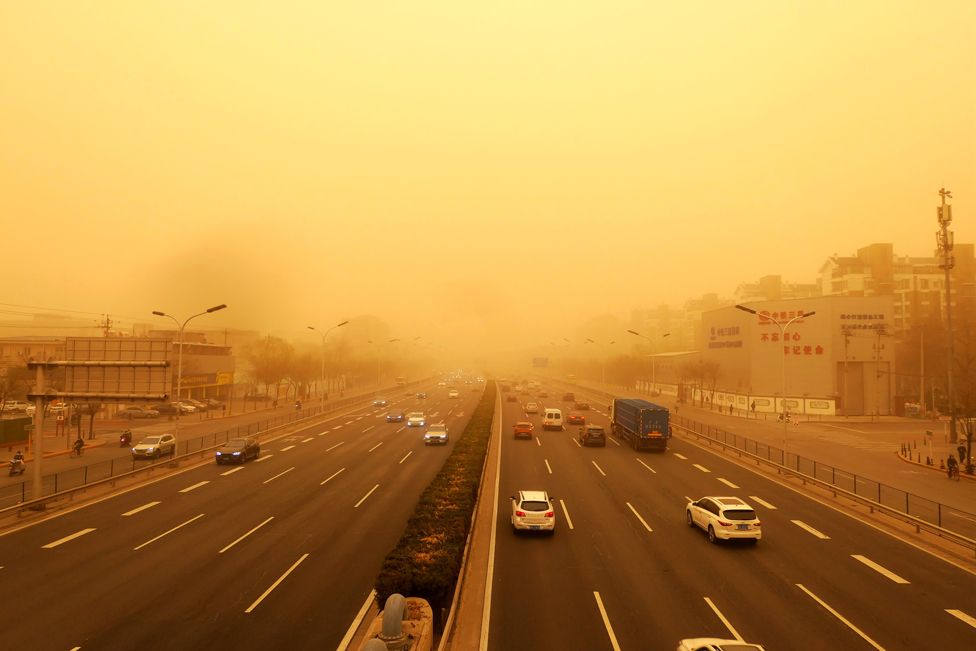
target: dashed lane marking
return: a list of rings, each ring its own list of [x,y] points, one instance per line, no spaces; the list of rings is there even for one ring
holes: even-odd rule
[[[879,651],[884,651],[884,648],[878,644],[838,612],[801,584],[795,584],[802,590],[824,608],[856,633],[873,647]]]
[[[537,445],[537,446],[541,447],[541,441],[539,437],[537,437],[535,438]]]
[[[332,426],[332,430],[337,430],[342,428],[344,426],[341,424],[339,425],[337,425],[333,427]]]
[[[595,468],[599,471],[601,475],[606,476],[606,474],[603,470],[595,461],[591,461]]]
[[[550,475],[553,474],[552,471],[552,469],[547,459],[544,459],[545,464]]]
[[[320,481],[320,485],[323,485],[340,474],[346,469],[342,468],[321,482]]]
[[[302,443],[306,443],[314,440],[314,437],[309,437],[307,438],[306,438],[301,441]]]
[[[644,519],[630,503],[626,502],[627,506],[638,519],[648,532],[653,532],[653,530]]]
[[[719,477],[718,480],[719,481],[729,487],[735,489],[739,489],[740,487],[732,482],[724,478]]]
[[[179,493],[187,493],[205,485],[209,483],[209,480],[204,480],[180,490]]]
[[[246,614],[251,612],[295,569],[301,563],[310,555],[305,553],[257,599],[244,611]]]
[[[266,484],[284,475],[293,470],[296,467],[292,467],[288,469],[271,477],[262,483]]]
[[[754,495],[751,495],[748,497],[768,509],[772,510],[776,510],[778,508],[773,505],[759,497]]]
[[[973,617],[960,610],[956,609],[946,609],[946,612],[953,616],[970,625],[971,627],[976,628],[976,618]]]
[[[373,429],[376,426],[371,425],[362,430],[362,433],[365,433]]]
[[[275,456],[272,454],[266,454],[268,455],[263,455],[256,460],[256,463],[258,463],[266,461],[272,457],[273,456]]]
[[[621,446],[621,444],[613,438],[611,437],[608,439],[614,444],[619,447]]]
[[[241,465],[239,465],[239,466],[221,473],[220,472],[221,476],[227,476],[236,472],[243,470],[245,468]]]
[[[131,516],[142,511],[153,507],[161,503],[160,501],[153,501],[131,510],[122,514],[122,516]]]
[[[281,449],[280,452],[282,452],[287,451],[297,446],[294,445],[290,445]]]
[[[137,551],[142,548],[174,532],[204,516],[204,514],[199,514],[193,518],[153,538],[148,541],[133,548],[133,551]]]
[[[96,530],[95,528],[86,528],[60,539],[42,546],[43,549],[50,549],[80,537]]]
[[[706,602],[737,640],[742,641],[743,639],[729,621],[715,605],[709,597],[703,597]]]
[[[577,446],[581,448],[582,446],[578,440],[574,438],[573,441]]]
[[[599,592],[595,591],[593,593],[599,610],[610,640],[613,651],[620,651],[620,646],[617,640],[601,598]]]
[[[217,552],[221,554],[228,550],[248,536],[250,535],[266,524],[272,520],[274,516],[270,516],[264,521],[253,528],[226,546]]]
[[[377,483],[374,487],[355,504],[354,508],[358,508],[379,486]]]
[[[804,530],[821,539],[827,540],[831,538],[816,529],[799,520],[791,520],[792,523]]]
[[[905,579],[884,567],[862,555],[853,554],[852,557],[867,566],[894,582],[900,584],[909,584],[909,581]]]
[[[699,464],[693,464],[693,468],[694,467],[702,472],[706,473],[710,473],[711,471],[705,467]]]
[[[368,452],[372,452],[383,444],[383,441],[381,441],[368,450]]]
[[[685,460],[687,460],[687,457],[680,453],[675,452],[674,455],[675,456],[680,459]]]
[[[398,463],[398,464],[402,464],[408,457],[412,455],[413,451],[411,449]]]
[[[574,527],[566,506],[564,500],[560,499],[560,504],[564,513],[569,529],[573,531]]]
[[[655,470],[640,459],[636,459],[640,464],[653,473],[656,474],[656,470]]]

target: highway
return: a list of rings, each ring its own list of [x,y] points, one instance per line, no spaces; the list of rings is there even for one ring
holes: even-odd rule
[[[263,441],[261,458],[241,466],[204,464],[0,536],[0,573],[12,589],[3,610],[8,634],[15,622],[24,646],[34,649],[107,649],[274,648],[307,649],[336,648],[370,593],[380,564],[399,538],[419,496],[443,464],[483,391],[462,384],[460,399],[447,399],[447,387],[427,387],[427,400],[405,395],[390,396],[391,407],[366,407],[339,414],[271,441]],[[433,421],[445,420],[452,432],[450,445],[425,448],[421,439],[424,429],[386,422],[385,415],[391,408],[426,411]]]
[[[673,649],[679,639],[694,637],[737,637],[775,649],[907,649],[976,647],[976,604],[974,575],[875,529],[730,460],[685,441],[673,439],[667,453],[634,452],[610,435],[606,448],[581,448],[575,441],[577,427],[567,425],[565,431],[542,431],[540,416],[528,416],[537,429],[533,440],[514,440],[510,426],[525,417],[521,404],[530,400],[568,412],[573,404],[561,401],[562,391],[550,385],[548,399],[519,395],[519,402],[504,401],[495,552],[491,561],[491,591],[488,648],[507,651],[521,649]],[[752,504],[762,521],[763,540],[754,546],[746,542],[711,545],[702,531],[685,525],[686,501],[706,495],[737,495]],[[544,489],[556,498],[557,529],[554,536],[515,535],[511,529],[509,496],[524,489]],[[609,427],[603,398],[577,394],[577,399],[589,400],[594,409],[584,413],[589,421]]]

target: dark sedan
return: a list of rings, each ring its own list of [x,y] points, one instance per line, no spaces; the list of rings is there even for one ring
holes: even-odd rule
[[[217,464],[230,463],[239,463],[243,464],[248,458],[257,458],[260,454],[260,444],[256,439],[249,437],[230,439],[215,452],[215,457]]]
[[[386,416],[386,422],[403,422],[405,417],[404,411],[400,410],[390,411]]]

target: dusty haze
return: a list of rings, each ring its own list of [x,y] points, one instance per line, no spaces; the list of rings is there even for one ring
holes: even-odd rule
[[[450,347],[473,344],[480,353],[559,339],[593,316],[682,301],[710,291],[729,296],[738,283],[777,273],[789,281],[812,282],[825,257],[888,241],[903,255],[931,254],[939,187],[953,190],[956,242],[974,242],[976,194],[976,2],[821,2],[677,3],[601,1],[564,3],[134,2],[5,2],[0,9],[0,195],[5,245],[3,302],[140,317],[158,309],[184,316],[221,302],[232,308],[208,318],[207,327],[238,327],[289,334],[363,314],[376,314],[404,341],[416,336]]]

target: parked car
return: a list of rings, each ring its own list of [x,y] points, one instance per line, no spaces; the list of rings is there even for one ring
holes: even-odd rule
[[[517,533],[521,531],[543,531],[551,535],[555,532],[555,511],[552,499],[545,491],[520,491],[515,495],[510,497],[512,510],[511,519],[513,530]]]
[[[426,425],[427,421],[424,412],[410,412],[407,416],[407,427],[422,427]]]
[[[386,419],[387,422],[403,422],[405,415],[403,410],[395,410],[388,413],[387,412]]]
[[[184,398],[181,402],[191,405],[199,412],[207,411],[209,408],[209,404],[204,401],[192,398]]]
[[[174,415],[178,413],[179,409],[175,403],[158,403],[150,405],[153,410],[157,411],[159,415]]]
[[[427,431],[423,437],[424,444],[427,445],[435,444],[446,445],[449,439],[448,428],[443,422],[439,423],[431,424]]]
[[[707,496],[688,503],[686,509],[686,521],[689,526],[697,526],[706,531],[709,541],[715,543],[719,540],[746,539],[755,544],[762,538],[761,524],[754,509],[744,501],[737,497],[721,497]]]
[[[212,398],[206,398],[202,401],[207,404],[209,409],[214,410],[221,410],[225,407],[225,403],[219,400]]]
[[[130,419],[141,418],[159,418],[160,412],[151,408],[132,405],[120,409],[116,414],[117,417]]]
[[[597,425],[589,425],[580,428],[579,433],[579,441],[582,446],[591,446],[589,445],[604,447],[606,446],[606,437],[604,427]]]
[[[528,421],[518,421],[513,426],[514,439],[525,438],[532,439],[534,432],[534,424]]]
[[[180,401],[173,403],[181,414],[196,413],[198,410],[196,406],[188,402],[184,401]]]
[[[164,454],[175,455],[176,440],[173,434],[161,434],[163,435],[150,436],[143,439],[137,444],[131,448],[131,452],[134,459],[147,458],[152,458],[157,459]]]
[[[249,437],[243,437],[229,440],[215,451],[215,459],[217,464],[229,463],[234,462],[242,464],[249,458],[257,458],[260,454],[260,444],[255,438]]]
[[[567,417],[567,424],[574,425],[584,425],[586,421],[585,417],[581,414],[571,413]]]

